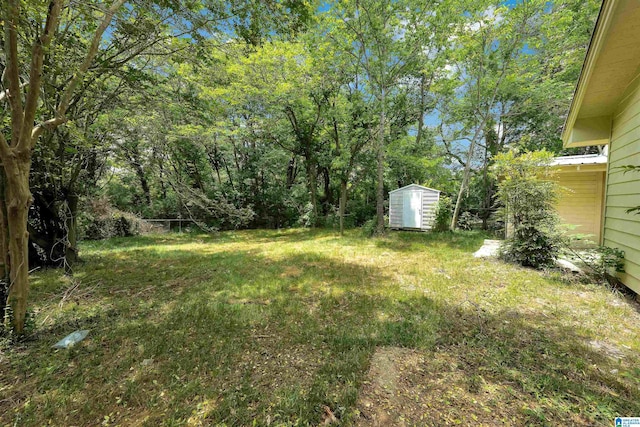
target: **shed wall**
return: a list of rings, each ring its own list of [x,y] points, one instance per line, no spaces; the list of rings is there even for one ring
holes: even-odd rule
[[[428,230],[432,229],[435,218],[435,211],[439,197],[439,193],[425,190],[423,193],[422,223],[422,229]]]
[[[390,228],[402,228],[403,212],[403,191],[398,192],[390,193],[389,211],[389,224]]]
[[[439,199],[439,194],[437,191],[421,189],[416,187],[410,187],[405,190],[397,191],[389,194],[389,228],[403,228],[403,194],[407,191],[413,191],[420,190],[422,193],[422,230],[431,230],[435,217],[435,211],[437,203]]]
[[[636,292],[640,294],[640,215],[626,212],[629,208],[640,205],[640,172],[630,172],[626,173],[618,167],[625,165],[633,165],[640,166],[640,74],[626,92],[614,115],[609,154],[606,194],[606,201],[604,227],[604,245],[619,248],[625,251],[625,273],[621,274],[620,278],[625,284]]]

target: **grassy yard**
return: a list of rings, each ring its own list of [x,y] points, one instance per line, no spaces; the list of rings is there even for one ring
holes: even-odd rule
[[[413,373],[399,384],[416,403],[406,413],[407,425],[612,425],[615,415],[640,416],[640,312],[636,304],[599,286],[571,283],[558,277],[491,261],[474,259],[471,254],[481,246],[483,235],[475,233],[442,234],[392,233],[384,239],[365,239],[355,231],[342,238],[329,231],[290,230],[226,232],[209,236],[171,234],[85,243],[82,248],[85,262],[71,279],[54,270],[34,274],[31,297],[35,322],[32,340],[0,350],[0,425],[296,425],[317,425],[324,421],[327,407],[343,425],[367,425],[361,395],[371,384],[373,354],[411,356]],[[87,339],[71,350],[54,350],[51,345],[75,329],[90,329]]]

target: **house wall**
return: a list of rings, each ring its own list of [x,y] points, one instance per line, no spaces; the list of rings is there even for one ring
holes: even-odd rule
[[[570,230],[570,234],[591,235],[590,240],[597,244],[601,242],[601,234],[605,176],[605,171],[577,171],[574,166],[570,171],[561,171],[556,176],[558,183],[568,191],[563,192],[557,205],[557,211],[563,223],[578,226],[574,229]]]
[[[638,75],[625,93],[614,114],[610,144],[606,193],[606,201],[604,227],[604,245],[619,248],[625,251],[625,272],[619,276],[625,284],[636,292],[640,294],[640,215],[625,213],[628,208],[640,205],[640,172],[632,172],[624,173],[619,167],[625,165],[640,165],[640,75]]]

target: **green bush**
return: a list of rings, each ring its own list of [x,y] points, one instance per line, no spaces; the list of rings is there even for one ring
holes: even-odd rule
[[[363,235],[367,237],[371,237],[376,233],[377,229],[377,220],[374,216],[374,218],[368,220],[363,224],[361,228],[362,232]]]
[[[615,277],[616,273],[624,273],[624,266],[625,252],[621,249],[604,246],[599,246],[586,252],[585,256],[581,258],[599,280],[607,282],[611,280],[608,279]]]
[[[458,219],[457,226],[459,229],[468,231],[472,229],[474,224],[479,221],[478,217],[470,212],[466,211],[460,215]]]
[[[548,267],[553,265],[560,252],[561,246],[561,240],[552,234],[545,232],[534,226],[526,225],[519,227],[513,237],[505,240],[500,248],[500,257],[509,262],[513,262],[525,266],[536,268]]]
[[[125,237],[134,236],[140,234],[145,224],[143,220],[133,214],[121,211],[112,207],[107,199],[101,198],[89,203],[86,210],[79,219],[79,224],[84,238],[90,240],[98,240],[107,239],[113,237]]]
[[[502,206],[500,212],[510,233],[501,248],[502,259],[535,268],[540,268],[553,265],[560,252],[563,239],[558,227],[560,222],[555,209],[559,188],[557,182],[551,179],[552,172],[549,167],[552,157],[551,153],[543,151],[518,154],[512,152],[498,154],[495,158],[494,171],[499,181],[497,194]]]
[[[449,230],[453,211],[453,206],[452,202],[450,198],[446,196],[441,196],[436,206],[434,223],[433,230],[437,232],[443,232]]]

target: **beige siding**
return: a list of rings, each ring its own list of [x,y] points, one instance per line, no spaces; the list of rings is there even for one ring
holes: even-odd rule
[[[625,173],[618,168],[624,165],[640,165],[640,78],[636,78],[619,105],[613,118],[613,124],[609,155],[609,159],[606,194],[606,205],[604,225],[604,245],[608,246],[617,247],[625,251],[625,273],[621,275],[622,281],[636,292],[640,292],[640,215],[625,213],[628,208],[640,205],[640,173],[636,172]]]
[[[576,172],[565,172],[557,174],[557,180],[564,190],[558,204],[557,209],[563,223],[575,226],[571,233],[575,234],[590,235],[589,239],[596,243],[600,243],[601,233],[603,200],[604,172],[594,171]]]

